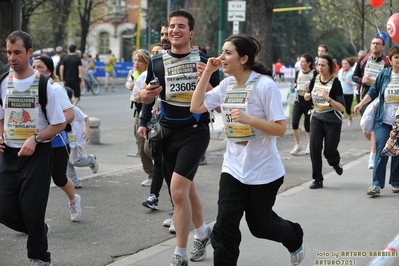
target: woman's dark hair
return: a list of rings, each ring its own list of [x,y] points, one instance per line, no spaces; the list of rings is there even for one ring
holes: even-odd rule
[[[322,54],[324,55],[319,56],[319,59],[323,59],[327,60],[329,68],[330,68],[329,70],[330,74],[334,74],[336,71],[335,64],[332,57],[331,56],[327,54]]]
[[[243,68],[248,68],[261,74],[272,76],[272,71],[264,66],[261,62],[254,61],[261,50],[261,46],[259,41],[255,38],[249,35],[245,34],[233,34],[224,41],[226,42],[228,41],[233,43],[239,56],[242,57],[246,55],[249,57]]]
[[[312,63],[309,66],[310,69],[314,69],[313,65],[314,59],[312,55],[308,53],[305,53],[300,56],[304,58],[305,58],[305,59],[307,63]]]

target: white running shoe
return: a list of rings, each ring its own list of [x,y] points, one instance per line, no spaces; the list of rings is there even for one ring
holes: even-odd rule
[[[174,234],[176,234],[175,226],[173,220],[172,221],[169,228],[169,233]]]
[[[306,155],[309,154],[310,154],[310,146],[308,143],[305,153]]]
[[[81,202],[81,197],[77,194],[75,194],[75,199],[73,202],[69,201],[70,213],[72,223],[73,222],[79,221],[81,218],[82,213]]]
[[[152,182],[152,179],[147,179],[141,183],[142,186],[147,187],[151,186]]]
[[[296,144],[293,149],[290,153],[290,154],[295,156],[300,155],[301,150],[302,152],[302,148],[301,144]]]
[[[373,169],[374,167],[374,159],[371,159],[370,157],[368,164],[368,169]]]
[[[173,213],[174,212],[170,213],[168,218],[163,221],[163,226],[166,227],[170,227],[171,223],[172,225],[173,219]]]

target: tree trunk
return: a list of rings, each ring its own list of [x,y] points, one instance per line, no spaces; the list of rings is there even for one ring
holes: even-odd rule
[[[82,53],[82,54],[86,52],[85,51],[87,39],[88,34],[91,23],[91,11],[93,7],[93,1],[91,0],[84,0],[84,2],[83,11],[80,7],[79,12],[81,23],[81,38],[80,49]],[[81,4],[81,1],[79,1],[79,4]]]
[[[258,56],[257,60],[261,62],[270,69],[272,69],[273,62],[273,58],[272,56],[273,52],[272,39],[272,20],[274,1],[272,0],[247,0],[249,11],[250,20],[252,29],[252,35],[258,39],[262,45],[262,49]]]
[[[63,46],[66,39],[66,27],[69,16],[71,12],[72,4],[75,0],[56,0],[52,2],[54,5],[54,14],[58,14],[54,19],[54,47],[59,46]]]

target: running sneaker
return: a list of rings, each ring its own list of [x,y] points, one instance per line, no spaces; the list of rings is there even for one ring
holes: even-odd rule
[[[302,152],[302,148],[301,144],[296,144],[290,153],[290,154],[295,156],[300,155],[301,150]]]
[[[117,92],[117,89],[113,87],[112,90],[112,92]]]
[[[334,169],[338,175],[342,175],[343,172],[343,168],[341,164],[340,164],[333,166]]]
[[[99,168],[99,166],[96,160],[96,156],[92,155],[90,155],[94,157],[94,161],[90,166],[91,171],[92,169],[92,173],[97,173]]]
[[[48,262],[44,262],[40,260],[32,260],[32,262],[31,266],[52,266],[54,265],[50,262],[52,261]]]
[[[207,227],[207,236],[201,240],[194,237],[193,248],[193,249],[191,252],[191,256],[190,260],[193,261],[197,262],[198,261],[202,261],[206,256],[206,247],[210,244],[211,240],[211,236],[212,230],[210,227]]]
[[[305,153],[306,155],[309,154],[310,154],[310,146],[308,143]]]
[[[393,186],[392,188],[392,192],[395,193],[399,193],[399,186]]]
[[[46,232],[46,236],[48,237],[50,233],[51,227],[50,229],[50,225],[46,223],[45,226],[46,224],[46,230],[47,228]]]
[[[199,165],[206,165],[207,164],[207,160],[205,156],[202,156],[200,160]]]
[[[352,119],[348,119],[348,126],[351,127],[352,125]]]
[[[145,187],[150,187],[152,183],[152,179],[147,179],[140,184]]]
[[[186,260],[181,256],[177,254],[174,254],[172,258],[169,263],[170,263],[169,266],[188,266],[188,260]]]
[[[166,227],[170,227],[170,226],[173,221],[173,213],[174,212],[170,213],[168,218],[163,221],[163,226]]]
[[[82,183],[80,179],[77,184],[74,184],[74,188],[78,189],[81,188],[82,188]]]
[[[306,251],[305,248],[305,247],[302,243],[302,245],[297,251],[290,253],[291,257],[291,261],[292,265],[298,265],[304,260]]]
[[[374,159],[370,158],[368,164],[368,169],[373,169],[374,167]]]
[[[374,197],[376,197],[380,196],[380,189],[382,189],[378,186],[373,186],[369,187],[369,188],[367,192],[367,195],[369,195],[373,198]]]
[[[173,220],[172,221],[169,228],[169,233],[172,234],[176,234],[175,226]]]
[[[158,210],[158,199],[155,194],[150,194],[150,195],[147,199],[142,202],[142,205],[147,208],[154,210]]]
[[[71,202],[72,201],[69,201],[70,213],[71,221],[74,222],[79,221],[81,218],[82,213],[81,204],[81,197],[77,194],[75,194],[75,200]]]

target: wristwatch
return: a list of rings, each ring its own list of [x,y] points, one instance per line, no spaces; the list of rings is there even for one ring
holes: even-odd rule
[[[37,143],[41,143],[42,141],[42,140],[39,134],[35,133],[37,134],[34,134],[35,140]]]

